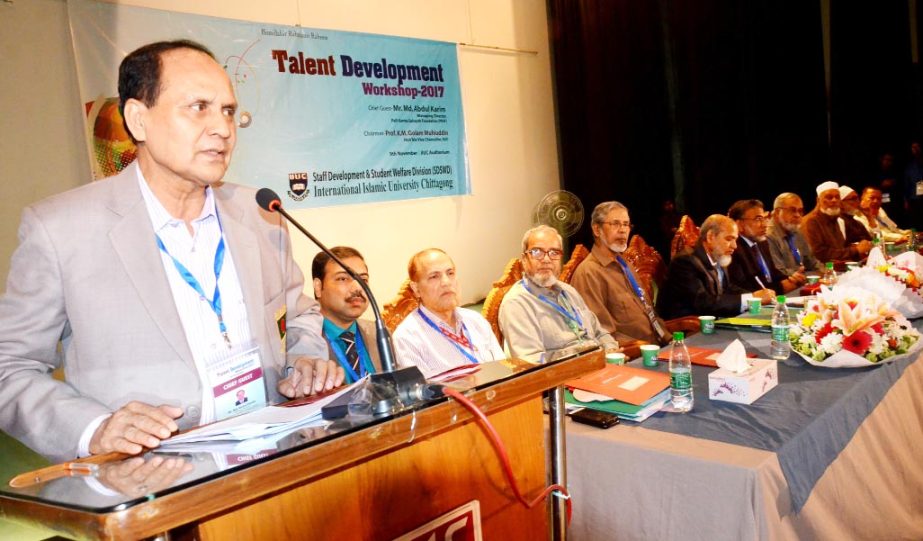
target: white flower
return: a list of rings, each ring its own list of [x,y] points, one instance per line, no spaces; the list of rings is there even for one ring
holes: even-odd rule
[[[832,355],[840,350],[842,346],[843,335],[838,333],[829,333],[821,339],[820,349],[828,355]]]

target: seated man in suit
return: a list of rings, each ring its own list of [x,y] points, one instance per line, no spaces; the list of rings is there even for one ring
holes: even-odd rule
[[[815,258],[809,245],[799,229],[804,213],[804,207],[801,199],[797,194],[786,192],[777,196],[774,202],[771,222],[769,224],[766,236],[772,260],[776,267],[786,276],[805,270],[818,272],[823,270],[823,264]]]
[[[637,278],[635,271],[622,256],[627,248],[631,227],[628,209],[622,203],[611,201],[598,204],[592,214],[591,225],[594,236],[594,243],[591,253],[575,270],[571,283],[583,298],[588,306],[598,318],[602,327],[609,330],[618,341],[635,340],[664,344],[672,339],[664,321],[658,317]]]
[[[0,304],[0,428],[55,462],[114,451],[132,455],[157,446],[177,430],[204,424],[271,403],[332,388],[343,381],[343,371],[327,360],[318,304],[303,294],[303,275],[292,259],[289,236],[278,216],[260,210],[254,200],[255,190],[222,182],[236,142],[236,99],[228,75],[207,49],[196,43],[183,40],[150,44],[133,51],[120,63],[118,88],[125,126],[138,147],[137,160],[118,175],[43,200],[24,209],[5,293]],[[235,406],[235,393],[244,388],[249,407]],[[65,381],[54,380],[51,371],[63,365]],[[179,472],[171,459],[158,466]]]
[[[523,237],[521,261],[523,268],[524,278],[512,286],[504,297],[499,310],[499,323],[511,354],[515,357],[532,362],[541,362],[545,353],[588,341],[596,341],[608,351],[618,351],[618,343],[605,328],[601,326],[596,316],[589,308],[580,294],[571,286],[558,280],[561,271],[562,239],[559,233],[552,227],[541,225],[527,231]]]
[[[766,237],[769,219],[761,201],[754,199],[736,201],[729,209],[728,216],[736,223],[739,233],[736,250],[732,256],[732,261],[727,269],[730,283],[748,291],[767,288],[779,293],[786,293],[799,287],[805,283],[806,279],[802,271],[798,270],[786,276],[774,265]]]
[[[408,265],[408,274],[412,291],[419,301],[419,307],[406,317],[395,330],[393,337],[397,362],[400,367],[415,365],[428,378],[465,364],[487,362],[506,358],[488,322],[478,312],[459,307],[459,292],[455,264],[445,252],[437,248],[430,248],[417,253],[411,259]]]
[[[368,301],[362,289],[344,269],[324,252],[319,252],[312,261],[312,272],[314,296],[320,303],[320,312],[324,316],[323,334],[328,346],[329,359],[336,359],[345,372],[347,383],[352,383],[370,373],[376,373],[382,371],[376,339],[376,330],[373,322],[359,319],[368,307]],[[367,282],[369,274],[363,257],[358,251],[350,247],[339,246],[331,249],[332,253]]]
[[[871,248],[871,242],[865,239],[853,240],[847,239],[844,229],[840,226],[841,204],[839,186],[836,182],[826,181],[816,187],[817,199],[815,208],[803,218],[801,232],[808,241],[816,258],[823,263],[839,260],[844,261],[852,260],[857,261],[865,257]]]
[[[685,250],[672,259],[664,287],[659,296],[657,308],[664,317],[673,318],[694,315],[732,316],[744,312],[748,298],[760,298],[763,304],[769,304],[774,298],[773,291],[766,289],[750,292],[728,281],[726,269],[731,263],[738,237],[737,226],[729,217],[721,215],[711,215],[703,222],[695,248]]]

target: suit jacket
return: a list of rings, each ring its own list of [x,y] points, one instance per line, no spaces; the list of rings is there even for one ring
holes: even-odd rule
[[[24,209],[5,295],[0,300],[0,428],[56,462],[75,457],[80,435],[90,421],[133,400],[181,407],[185,413],[177,422],[183,429],[198,424],[203,391],[166,276],[145,203],[138,184],[138,165],[132,165],[118,175],[49,198]],[[254,201],[254,190],[226,183],[213,189],[228,248],[238,273],[252,338],[259,347],[268,397],[274,401],[281,399],[275,388],[286,359],[302,355],[325,357],[327,349],[321,334],[322,319],[317,303],[303,294],[303,275],[291,258],[290,239],[280,217],[261,210]],[[50,371],[64,365],[65,383],[51,378]]]
[[[368,352],[376,373],[382,372],[380,356],[376,339],[376,331],[374,322],[369,320],[357,319],[356,323],[363,342]],[[327,358],[335,360],[338,359],[325,335],[325,340],[327,347]]]
[[[741,313],[741,295],[748,292],[728,281],[721,293],[718,292],[717,274],[701,245],[696,245],[694,249],[686,249],[671,260],[664,286],[659,295],[657,307],[662,317],[669,319],[691,315],[733,316]]]
[[[590,309],[597,317],[601,326],[609,331],[619,341],[637,339],[658,344],[661,340],[647,316],[647,309],[634,291],[622,267],[613,257],[607,248],[596,243],[588,257],[575,269],[571,284],[581,295]],[[665,330],[666,326],[661,320],[661,324]]]
[[[759,276],[759,278],[767,288],[774,290],[778,294],[785,293],[781,281],[787,278],[774,264],[767,241],[756,242],[756,247],[760,252],[771,276],[768,281],[764,276],[757,257],[752,248],[745,239],[740,238],[737,243],[737,247],[732,257],[732,263],[727,267],[729,281],[747,292],[751,292],[764,288],[756,280],[755,276]]]

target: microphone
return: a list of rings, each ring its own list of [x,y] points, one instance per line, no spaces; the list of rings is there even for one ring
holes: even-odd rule
[[[328,256],[342,267],[360,286],[368,298],[373,309],[376,331],[376,340],[381,360],[382,367],[384,372],[393,372],[395,367],[393,348],[389,331],[384,324],[378,305],[367,283],[361,277],[334,254],[319,240],[291,216],[282,206],[280,198],[272,189],[264,187],[258,190],[256,194],[256,201],[261,208],[270,212],[277,212],[307,237]]]

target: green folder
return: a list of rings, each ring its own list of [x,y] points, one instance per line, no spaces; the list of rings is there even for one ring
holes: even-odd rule
[[[571,404],[585,407],[590,409],[613,413],[623,418],[630,419],[637,417],[638,413],[658,401],[669,400],[669,387],[650,399],[642,405],[636,405],[616,400],[583,402],[577,400],[569,389],[565,389],[565,402]]]

